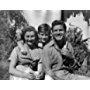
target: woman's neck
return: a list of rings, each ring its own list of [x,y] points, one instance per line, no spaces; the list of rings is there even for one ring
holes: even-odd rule
[[[31,49],[36,49],[37,47],[38,46],[34,44],[33,45],[29,45],[27,46]]]

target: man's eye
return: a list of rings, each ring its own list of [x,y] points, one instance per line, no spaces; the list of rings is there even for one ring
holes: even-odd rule
[[[64,29],[59,29],[59,31],[64,31]]]
[[[31,38],[34,37],[36,36],[31,36]]]
[[[29,36],[26,37],[29,38]]]

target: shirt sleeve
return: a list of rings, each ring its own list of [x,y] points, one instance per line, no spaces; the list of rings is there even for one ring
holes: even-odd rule
[[[53,60],[54,65],[55,64],[53,69],[51,70],[55,71],[59,70],[61,68],[63,63],[61,54],[59,53],[61,52],[56,52],[54,51],[52,56],[54,57]]]
[[[42,56],[43,59],[42,60],[43,66],[46,72],[49,72],[47,71],[51,70],[50,63],[50,52],[48,48],[44,48],[43,51],[43,58]]]
[[[18,53],[17,55],[18,52],[18,48],[16,46],[11,53],[11,54],[8,60],[10,61],[14,59],[18,59],[17,58]]]

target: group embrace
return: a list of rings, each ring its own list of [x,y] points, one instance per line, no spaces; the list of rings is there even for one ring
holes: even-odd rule
[[[55,20],[54,22],[53,20],[51,27],[48,24],[44,23],[38,26],[38,31],[34,28],[36,27],[31,26],[23,28],[21,33],[19,33],[19,37],[17,41],[17,45],[13,50],[9,58],[10,62],[9,70],[10,76],[10,80],[80,80],[85,79],[83,80],[90,79],[90,78],[85,76],[81,76],[76,74],[71,73],[70,71],[66,69],[64,64],[64,60],[63,56],[65,56],[69,58],[74,57],[72,56],[73,50],[73,48],[71,44],[67,41],[66,36],[66,28],[67,28],[64,22],[60,20]],[[73,60],[74,64],[76,61],[73,59]],[[17,35],[18,37],[18,34]]]

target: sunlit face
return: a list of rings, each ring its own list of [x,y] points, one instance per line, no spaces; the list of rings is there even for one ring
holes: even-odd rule
[[[24,39],[25,37],[25,43],[26,43],[30,46],[31,46],[35,43],[36,39],[35,41],[35,35],[34,31],[27,31],[25,34]]]
[[[42,43],[47,43],[50,38],[50,33],[48,32],[44,33],[46,32],[40,32],[38,35],[39,41]]]
[[[58,41],[62,39],[65,35],[65,33],[64,29],[62,25],[55,25],[53,28],[53,29],[52,33],[54,38]]]

